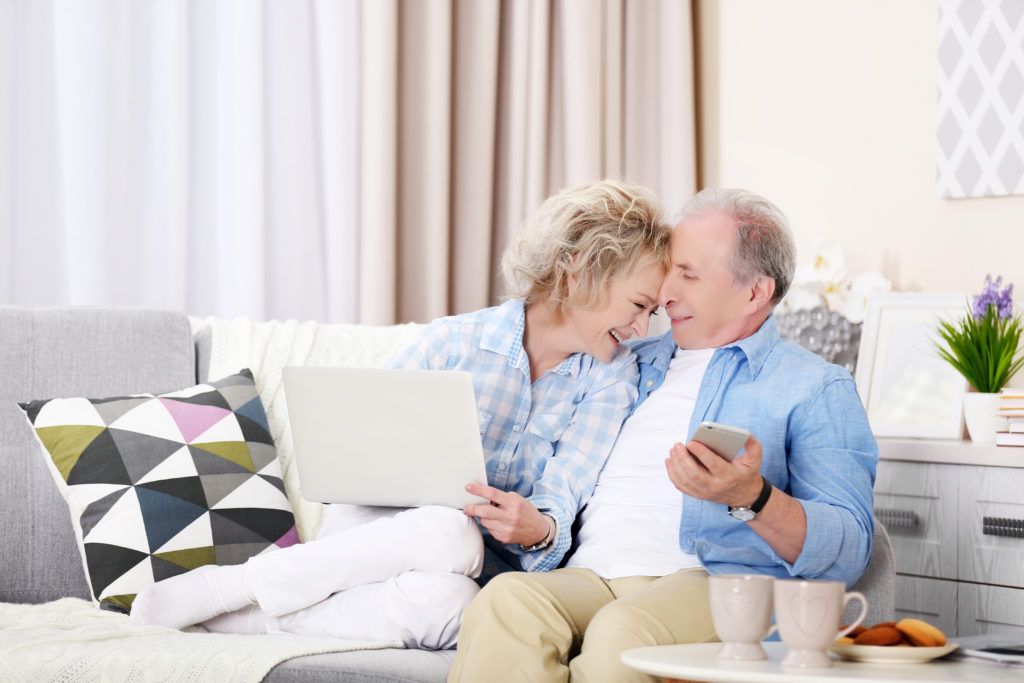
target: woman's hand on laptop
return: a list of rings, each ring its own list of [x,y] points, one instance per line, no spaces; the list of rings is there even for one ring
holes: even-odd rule
[[[479,504],[466,506],[463,510],[466,515],[477,518],[495,539],[503,543],[518,543],[525,546],[529,546],[539,543],[547,537],[550,530],[548,519],[534,505],[517,493],[504,491],[490,486],[472,483],[466,486],[466,490],[473,494],[492,501],[490,505]]]

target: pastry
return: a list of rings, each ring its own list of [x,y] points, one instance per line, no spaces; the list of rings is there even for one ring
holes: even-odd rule
[[[903,639],[902,633],[893,626],[883,625],[877,625],[867,629],[854,639],[854,643],[858,645],[888,646],[900,643]]]
[[[846,635],[852,639],[859,635],[869,628],[863,625],[864,624],[859,624]],[[840,630],[843,630],[848,627],[845,625],[841,626]]]
[[[934,626],[921,620],[910,618],[904,618],[897,623],[895,628],[904,635],[911,644],[921,647],[933,647],[942,646],[947,643],[947,639],[944,633]]]

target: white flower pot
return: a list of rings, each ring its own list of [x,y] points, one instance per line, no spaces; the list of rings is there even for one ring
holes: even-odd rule
[[[980,445],[995,445],[995,435],[1001,420],[998,414],[1000,393],[981,393],[971,392],[964,395],[964,416],[968,433],[973,442]]]

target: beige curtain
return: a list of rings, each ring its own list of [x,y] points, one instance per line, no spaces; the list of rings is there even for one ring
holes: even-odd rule
[[[620,177],[647,185],[658,193],[670,214],[694,192],[696,184],[693,45],[690,0],[365,0],[361,5],[360,226],[358,318],[363,323],[425,322],[442,315],[465,312],[497,303],[503,292],[497,266],[503,249],[523,218],[551,193],[568,186],[604,177]]]

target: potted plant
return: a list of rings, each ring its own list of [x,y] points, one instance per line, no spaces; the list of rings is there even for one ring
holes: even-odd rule
[[[1017,354],[1022,331],[1022,320],[1020,314],[1015,314],[1012,296],[1013,284],[1002,286],[1003,280],[1001,275],[994,280],[987,274],[981,294],[973,297],[966,315],[957,321],[939,323],[938,332],[943,343],[936,344],[940,356],[948,362],[969,382],[975,392],[965,395],[965,417],[969,434],[974,442],[994,443],[995,437],[999,393],[1016,372],[1024,365],[1024,357]]]

